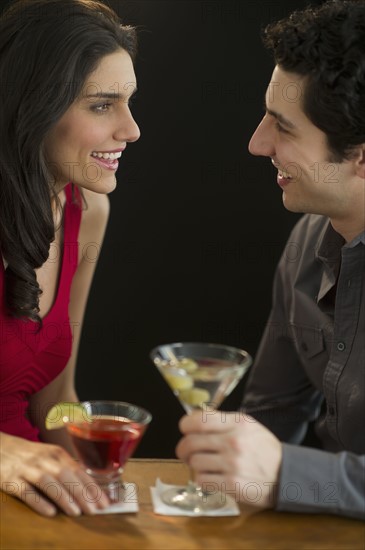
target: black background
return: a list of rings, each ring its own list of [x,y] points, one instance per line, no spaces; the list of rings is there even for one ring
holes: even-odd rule
[[[75,386],[81,399],[119,399],[141,405],[152,412],[153,420],[137,452],[136,456],[173,457],[179,436],[177,424],[183,410],[149,359],[149,350],[157,344],[176,341],[211,341],[242,347],[254,355],[270,308],[272,279],[275,267],[290,230],[299,217],[284,209],[271,160],[251,157],[247,149],[249,140],[263,114],[263,98],[273,67],[273,61],[261,44],[260,32],[266,24],[308,4],[298,0],[145,0],[111,1],[107,3],[116,10],[126,24],[139,27],[139,53],[135,68],[139,89],[132,110],[141,130],[141,139],[128,147],[119,168],[117,189],[110,195],[111,216],[101,255],[93,245],[85,252],[91,260],[98,255],[98,264],[85,318]],[[243,381],[222,406],[227,410],[239,406],[244,385]]]
[[[273,67],[273,61],[262,45],[260,35],[263,25],[309,3],[301,1],[249,0],[234,1],[137,0],[111,3],[126,23],[138,26],[140,44],[136,70],[139,89],[132,110],[141,130],[141,140],[129,146],[118,171],[118,187],[111,195],[111,216],[87,311],[77,373],[77,389],[82,399],[98,398],[126,400],[144,406],[153,413],[153,420],[137,452],[137,456],[174,457],[174,448],[179,438],[177,424],[183,410],[149,359],[149,350],[157,344],[176,341],[212,341],[242,347],[254,355],[270,308],[272,279],[276,263],[298,215],[287,212],[282,205],[281,192],[276,183],[276,173],[269,160],[252,157],[247,150],[249,139],[263,113],[263,98]],[[233,410],[239,405],[244,385],[244,380],[222,407]]]

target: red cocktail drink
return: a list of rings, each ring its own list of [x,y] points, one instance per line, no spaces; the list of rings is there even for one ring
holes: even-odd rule
[[[80,459],[85,466],[92,471],[106,473],[118,470],[123,467],[136,448],[145,430],[145,426],[121,417],[117,418],[109,417],[91,417],[89,422],[86,421],[81,424],[69,424],[68,429],[74,446]]]
[[[108,401],[89,401],[81,404],[85,411],[82,420],[67,423],[67,429],[76,452],[87,473],[94,478],[97,483],[108,495],[112,502],[120,500],[123,487],[121,481],[121,475],[124,465],[135,450],[146,428],[152,417],[148,412],[141,408],[128,403]]]

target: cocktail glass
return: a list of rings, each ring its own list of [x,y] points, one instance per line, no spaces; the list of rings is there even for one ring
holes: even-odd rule
[[[151,351],[150,357],[188,414],[197,409],[208,411],[216,410],[220,405],[225,397],[231,393],[251,364],[252,360],[250,355],[246,351],[225,345],[204,343],[174,343],[158,346]],[[197,513],[222,508],[225,504],[225,496],[219,492],[210,493],[205,491],[195,483],[191,472],[190,480],[186,487],[169,489],[160,496],[163,502],[169,505]]]
[[[83,418],[66,424],[67,429],[76,452],[84,469],[96,482],[108,496],[111,502],[117,502],[121,500],[124,490],[121,476],[125,464],[136,448],[144,432],[152,417],[149,412],[138,406],[126,402],[110,401],[87,401],[80,404],[84,410]]]

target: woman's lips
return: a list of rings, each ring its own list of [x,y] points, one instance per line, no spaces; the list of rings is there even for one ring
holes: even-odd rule
[[[93,161],[94,162],[98,164],[103,168],[111,171],[115,171],[118,169],[119,165],[119,160],[117,159],[112,159],[114,160],[109,159],[105,159],[93,156],[91,157]]]

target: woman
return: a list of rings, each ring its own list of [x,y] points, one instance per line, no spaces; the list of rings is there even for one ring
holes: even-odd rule
[[[99,247],[103,239],[109,211],[107,195],[116,187],[115,175],[120,157],[127,144],[139,139],[139,130],[129,110],[129,99],[137,87],[133,67],[136,45],[135,29],[121,25],[115,13],[100,2],[91,0],[25,0],[12,3],[0,20],[0,245],[2,260],[0,264],[0,362],[1,374],[0,397],[0,478],[2,490],[20,498],[39,513],[52,517],[59,508],[69,515],[93,512],[108,505],[108,499],[99,490],[90,495],[91,480],[77,465],[70,455],[69,443],[63,430],[45,431],[44,425],[45,416],[52,405],[61,401],[78,401],[74,386],[74,374],[82,322],[95,265],[88,255],[88,244]]]

